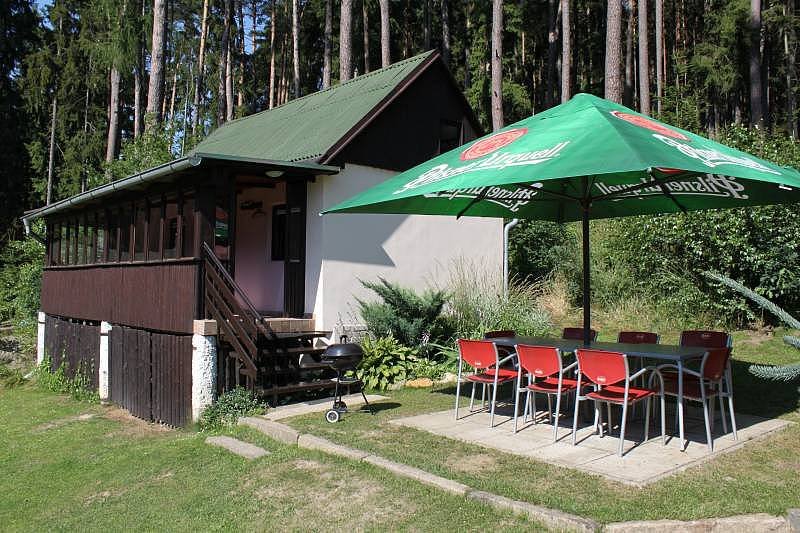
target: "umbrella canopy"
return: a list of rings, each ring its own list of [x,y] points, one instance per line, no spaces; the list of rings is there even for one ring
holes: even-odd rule
[[[800,173],[655,120],[615,103],[587,94],[578,94],[569,101],[420,164],[323,212],[421,214],[537,219],[561,222],[583,220],[584,252],[584,332],[588,342],[589,319],[588,220],[593,219],[696,210],[800,202]]]

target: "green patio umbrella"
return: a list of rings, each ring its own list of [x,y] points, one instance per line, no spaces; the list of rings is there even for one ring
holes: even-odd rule
[[[390,213],[537,219],[561,222],[583,221],[583,275],[584,340],[588,342],[590,326],[589,220],[625,216],[796,202],[800,200],[800,172],[790,167],[783,167],[666,124],[609,101],[587,94],[579,94],[567,102],[436,157],[363,192],[331,208],[323,213]]]

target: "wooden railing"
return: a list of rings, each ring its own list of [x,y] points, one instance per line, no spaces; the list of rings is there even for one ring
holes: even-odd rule
[[[207,315],[216,321],[225,340],[231,345],[239,363],[239,373],[245,377],[246,385],[251,391],[255,385],[258,370],[255,362],[258,360],[261,339],[274,340],[274,334],[263,322],[262,318],[240,286],[233,279],[208,245],[203,243],[204,267],[204,302]]]

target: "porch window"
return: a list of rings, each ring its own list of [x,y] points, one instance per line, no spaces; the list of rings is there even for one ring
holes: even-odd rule
[[[70,249],[69,240],[69,222],[62,224],[61,229],[62,236],[61,237],[60,264],[65,265],[69,264],[69,247]]]
[[[271,257],[272,261],[281,261],[285,260],[286,242],[288,211],[285,204],[273,206],[272,213]]]
[[[126,206],[121,209],[119,217],[119,261],[129,261],[131,258],[130,250],[131,242],[131,233],[132,211],[131,207]]]
[[[61,227],[59,223],[55,223],[50,226],[50,265],[60,265],[60,253],[61,231]]]
[[[161,229],[162,225],[161,212],[161,204],[159,200],[149,201],[147,228],[147,237],[148,247],[147,260],[156,260],[161,259]]]
[[[184,257],[190,257],[194,256],[194,240],[195,218],[195,205],[194,198],[190,196],[184,196],[181,208],[181,216],[182,230],[181,234],[182,246],[181,255]]]
[[[118,259],[118,236],[119,226],[118,222],[119,218],[118,212],[112,211],[108,212],[108,237],[107,241],[108,253],[108,262],[116,262]]]
[[[178,213],[178,206],[177,199],[173,197],[166,200],[164,212],[165,214],[164,218],[163,253],[164,258],[175,258],[177,254],[178,224],[179,220]]]
[[[76,260],[73,262],[76,264],[83,264],[85,261],[86,230],[86,226],[84,220],[80,219],[77,224],[77,251]]]
[[[96,216],[97,223],[96,232],[96,249],[95,260],[97,263],[101,263],[105,262],[106,244],[107,246],[106,234],[107,236],[106,227],[106,217],[104,212],[99,212]]]
[[[96,236],[97,222],[96,213],[88,214],[86,220],[86,230],[85,263],[90,264],[94,263],[96,259]]]
[[[147,212],[145,203],[141,202],[135,206],[134,223],[134,255],[133,259],[136,261],[141,261],[145,260],[146,255],[145,251],[146,241]]]

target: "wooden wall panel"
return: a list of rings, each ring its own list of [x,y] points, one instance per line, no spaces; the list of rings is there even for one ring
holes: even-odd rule
[[[69,320],[51,316],[47,316],[45,326],[45,355],[50,358],[52,372],[62,367],[66,376],[73,380],[79,372],[86,377],[91,387],[97,389],[99,381],[99,348],[100,342],[99,325],[76,320]]]
[[[46,269],[43,274],[41,299],[43,311],[48,314],[97,321],[103,321],[135,327],[168,332],[191,333],[197,302],[198,262],[176,262],[156,264],[132,264],[90,267]]]

